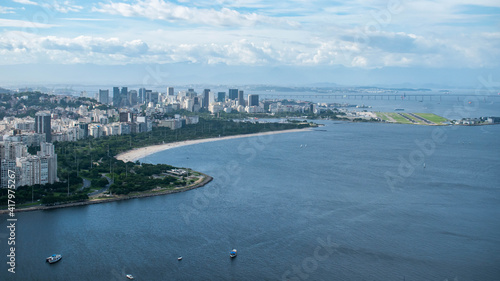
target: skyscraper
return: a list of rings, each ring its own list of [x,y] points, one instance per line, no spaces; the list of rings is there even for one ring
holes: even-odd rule
[[[98,100],[99,103],[104,104],[108,104],[109,102],[109,90],[103,90],[99,89]]]
[[[41,134],[45,134],[45,141],[47,142],[51,142],[51,117],[49,113],[45,112],[39,112],[35,114],[35,132]]]
[[[254,94],[250,94],[249,96],[248,94],[248,106],[259,106],[259,95]]]
[[[120,92],[119,87],[113,87],[113,105],[117,107],[121,106],[120,105]]]
[[[41,144],[41,148],[39,152],[37,152],[38,156],[43,160],[47,161],[47,169],[46,174],[47,172],[46,180],[47,178],[47,183],[51,183],[51,184],[57,181],[57,154],[55,154],[54,144],[50,143],[46,143],[42,142]],[[44,175],[43,171],[39,174]]]
[[[139,89],[138,98],[138,102],[140,103],[144,103],[146,99],[146,90],[145,88],[141,88]]]
[[[167,93],[169,96],[173,96],[174,94],[174,87],[167,87]]]
[[[232,100],[236,100],[238,97],[238,89],[229,89],[228,98],[228,99]]]
[[[128,87],[122,87],[120,93],[120,106],[128,106]]]
[[[151,102],[155,104],[159,102],[159,93],[157,92],[152,92],[152,90],[146,90],[146,101],[147,103]]]
[[[208,109],[209,103],[209,97],[210,89],[204,89],[203,96],[202,106],[203,108]]]
[[[128,105],[133,106],[137,104],[137,91],[135,90],[131,90],[129,91],[128,92]]]
[[[220,102],[225,102],[225,97],[226,93],[224,92],[218,92],[217,101]]]
[[[244,91],[243,90],[239,90],[238,93],[238,105],[245,106],[244,93]]]

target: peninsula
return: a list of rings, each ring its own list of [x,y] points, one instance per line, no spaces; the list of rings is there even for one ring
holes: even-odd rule
[[[186,168],[180,168],[165,164],[156,164],[140,163],[139,159],[156,152],[177,147],[221,140],[303,131],[316,125],[311,123],[303,122],[272,123],[268,122],[264,123],[241,121],[240,122],[204,119],[200,118],[200,122],[175,130],[169,128],[155,127],[152,131],[143,133],[84,139],[74,142],[54,142],[55,150],[58,156],[58,172],[60,181],[53,184],[21,186],[16,189],[17,211],[41,210],[92,204],[175,193],[189,190],[203,186],[212,180],[211,176]],[[1,199],[9,194],[0,194]]]

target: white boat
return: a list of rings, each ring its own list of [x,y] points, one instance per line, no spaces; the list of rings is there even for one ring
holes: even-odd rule
[[[57,262],[62,259],[62,255],[60,254],[55,254],[51,256],[46,258],[46,262],[49,262],[51,264]]]
[[[233,258],[237,256],[237,251],[238,250],[234,249],[230,252],[230,257]]]
[[[182,256],[178,257],[179,262],[181,259],[182,261]]]
[[[134,278],[131,274],[127,274],[126,277],[129,279],[134,279]]]

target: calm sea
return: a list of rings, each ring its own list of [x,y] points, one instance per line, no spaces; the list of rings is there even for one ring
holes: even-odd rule
[[[150,163],[164,163],[191,168],[212,175],[215,179],[205,187],[178,194],[56,210],[18,213],[16,227],[16,274],[7,273],[7,215],[0,216],[0,280],[126,280],[125,274],[133,274],[136,280],[437,280],[500,280],[500,126],[462,127],[435,127],[427,126],[331,122],[325,121],[325,126],[313,131],[236,139],[182,147],[158,153],[141,160]],[[63,260],[51,266],[44,259],[54,253],[64,254]],[[230,260],[229,253],[232,248],[238,249],[238,257]]]

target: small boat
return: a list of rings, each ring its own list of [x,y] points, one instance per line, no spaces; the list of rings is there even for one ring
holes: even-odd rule
[[[237,256],[237,251],[238,250],[234,249],[230,252],[230,257],[233,258]]]
[[[49,262],[51,264],[57,262],[62,259],[62,255],[60,254],[55,254],[51,256],[46,258],[46,262]]]
[[[177,259],[180,261],[181,259],[182,261],[182,256],[179,256]]]
[[[131,274],[127,274],[126,277],[129,279],[134,279],[134,278]]]

